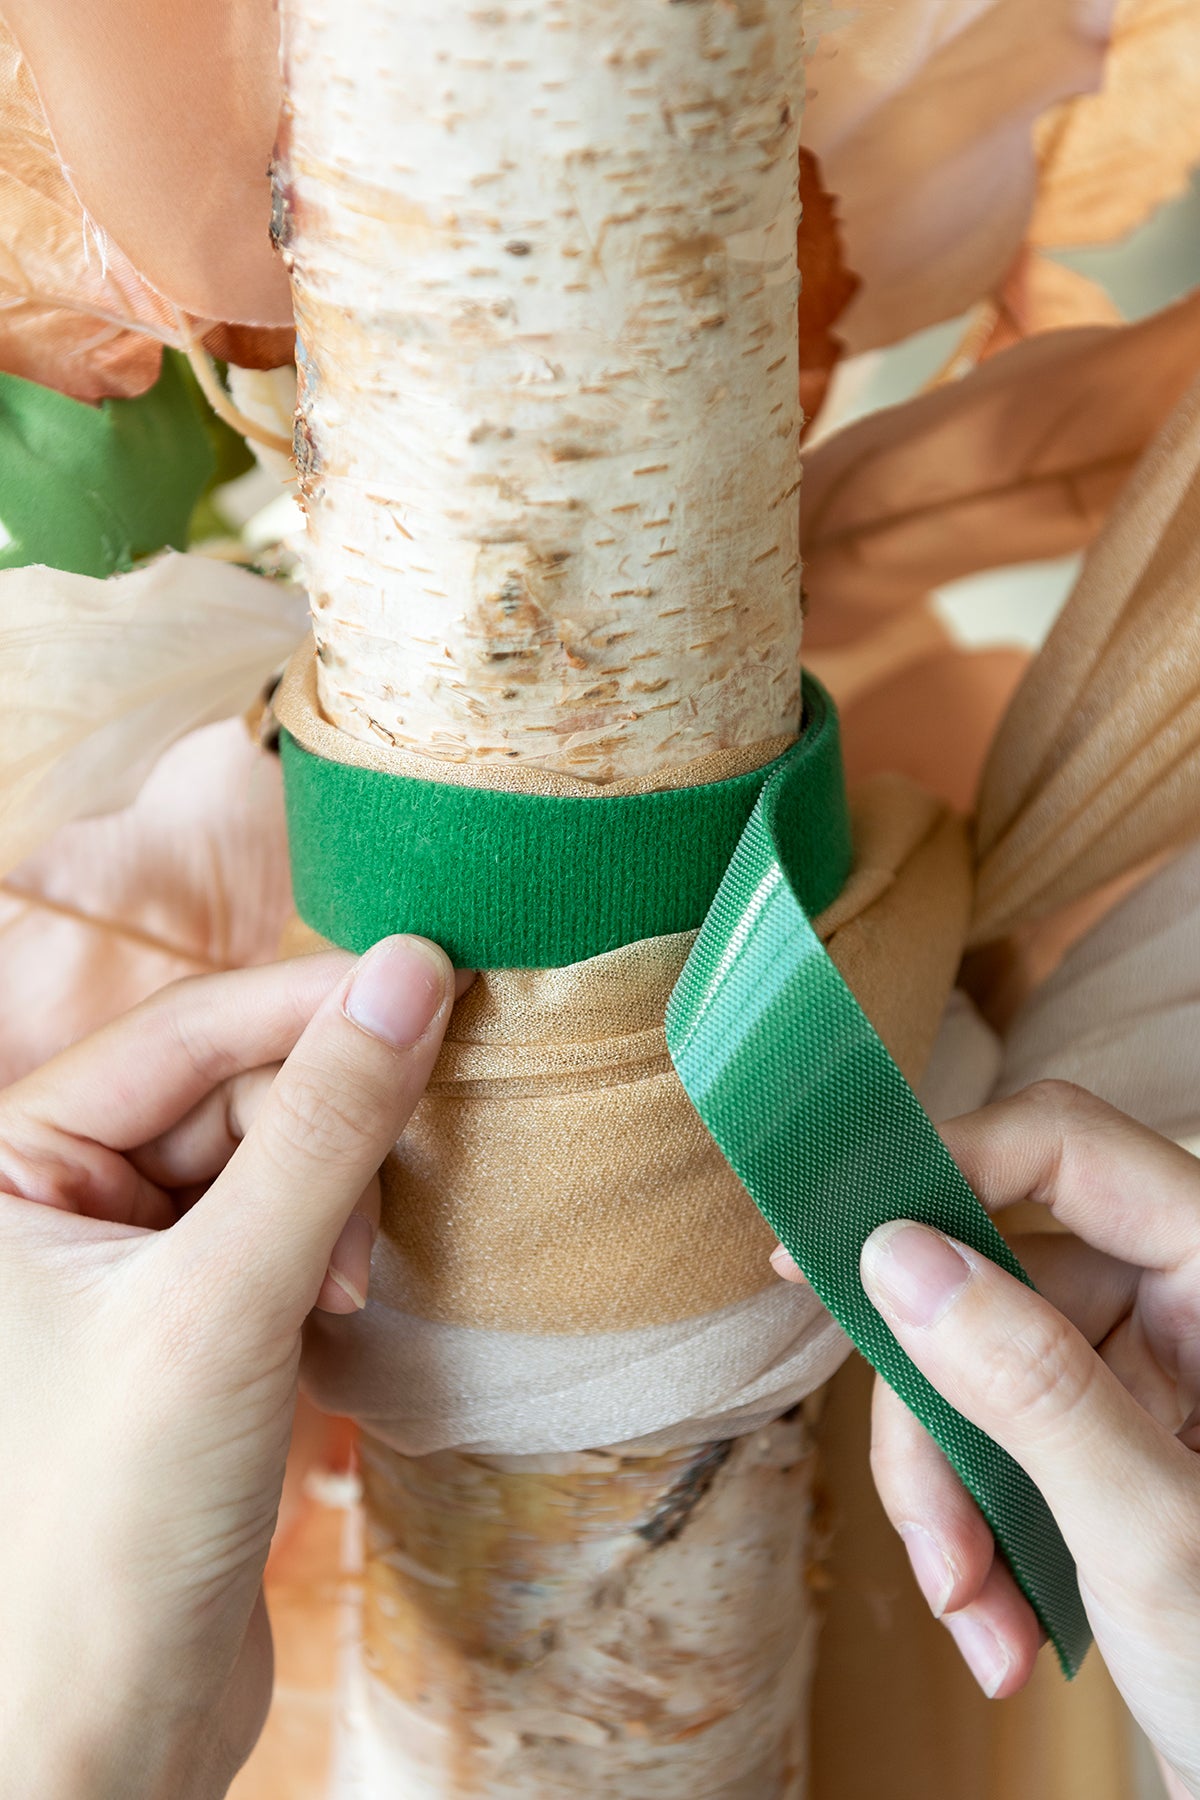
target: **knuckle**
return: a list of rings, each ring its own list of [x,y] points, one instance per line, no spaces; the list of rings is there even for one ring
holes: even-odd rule
[[[215,1029],[217,1019],[208,1002],[215,997],[212,976],[181,977],[153,998],[162,1001],[160,1014],[167,1029],[195,1071],[207,1081],[214,1083],[224,1078],[236,1068],[237,1059],[221,1041]]]
[[[870,1467],[881,1495],[907,1492],[932,1441],[907,1406],[878,1376],[872,1410],[870,1448]]]
[[[1019,1325],[997,1341],[983,1358],[976,1372],[976,1387],[986,1412],[1017,1426],[1024,1436],[1041,1436],[1075,1411],[1087,1396],[1099,1365],[1072,1326],[1049,1308],[1028,1312]]]
[[[142,1002],[142,1009],[146,1012],[173,1015],[181,1008],[191,1008],[195,1003],[205,1001],[219,978],[207,973],[197,973],[175,977],[157,989]]]
[[[1043,1138],[1048,1149],[1038,1179],[1030,1189],[1030,1198],[1051,1203],[1067,1194],[1082,1195],[1103,1188],[1105,1164],[1112,1145],[1112,1134],[1128,1127],[1128,1120],[1090,1090],[1061,1078],[1045,1078],[1023,1091],[1017,1100],[1026,1103],[1035,1115],[1030,1136]]]
[[[289,1143],[303,1147],[310,1154],[323,1159],[372,1134],[379,1114],[367,1089],[344,1072],[333,1076],[292,1069],[277,1086],[277,1125]]]
[[[1057,1121],[1074,1120],[1081,1116],[1094,1116],[1105,1104],[1087,1089],[1072,1081],[1056,1077],[1043,1077],[1025,1088],[1018,1097],[1031,1107]]]

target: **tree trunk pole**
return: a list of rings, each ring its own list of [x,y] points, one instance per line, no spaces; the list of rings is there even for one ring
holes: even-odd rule
[[[817,1618],[811,1595],[813,1450],[808,1424],[800,1411],[749,1437],[644,1458],[603,1451],[558,1457],[495,1459],[445,1453],[413,1460],[371,1443],[364,1450],[367,1511],[365,1626],[366,1702],[353,1795],[383,1800],[804,1800],[807,1772],[807,1706]]]
[[[297,449],[323,713],[344,732],[459,764],[523,763],[599,782],[674,770],[709,752],[794,734],[799,714],[797,195],[802,78],[800,0],[281,0],[286,90],[275,231],[292,276],[300,344]],[[739,1441],[646,1456],[601,1450],[555,1458],[406,1457],[367,1443],[366,1722],[353,1756],[366,1800],[802,1800],[812,1621],[808,1579],[812,1457],[799,1415]]]
[[[598,782],[680,766],[707,752],[793,732],[799,691],[797,220],[799,127],[803,88],[799,0],[534,0],[470,6],[462,0],[284,0],[285,135],[276,233],[291,272],[302,355],[298,456],[324,713],[340,729],[457,762],[523,761]]]

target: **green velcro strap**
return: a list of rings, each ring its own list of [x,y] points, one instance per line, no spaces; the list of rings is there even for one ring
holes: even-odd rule
[[[393,932],[418,932],[442,944],[458,967],[551,967],[567,965],[641,939],[699,927],[766,780],[786,759],[723,781],[674,790],[619,797],[549,797],[446,784],[338,763],[306,751],[285,729],[281,737],[294,896],[300,917],[319,934],[358,953]],[[808,760],[811,801],[794,820],[810,910],[821,910],[843,886],[850,852],[842,770],[835,737]],[[806,677],[806,705],[819,702],[818,685]]]
[[[680,1080],[717,1145],[825,1305],[932,1434],[977,1500],[1070,1676],[1079,1666],[1091,1639],[1071,1556],[1039,1491],[1009,1455],[946,1403],[913,1365],[865,1294],[858,1273],[860,1246],[879,1223],[911,1217],[948,1232],[1027,1280],[815,934],[809,920],[837,895],[850,871],[852,852],[835,708],[818,683],[804,678],[805,728],[796,746],[766,768],[725,782],[646,795],[576,800],[444,785],[338,764],[309,753],[284,731],[282,746],[296,899],[302,918],[325,937],[357,952],[394,931],[415,931],[441,942],[460,966],[560,966],[639,939],[702,925],[668,1006],[666,1039]]]
[[[804,843],[794,824],[806,805],[807,761],[822,733],[837,734],[831,705],[822,717],[809,714],[805,736],[765,785],[669,1003],[665,1029],[674,1066],[701,1119],[772,1228],[829,1310],[939,1444],[980,1506],[1019,1584],[1045,1626],[1067,1675],[1076,1673],[1091,1639],[1070,1553],[1039,1490],[1012,1457],[947,1403],[912,1363],[867,1297],[858,1275],[861,1246],[874,1228],[897,1217],[918,1220],[956,1237],[1026,1282],[1028,1278],[952,1159],[935,1128],[812,929],[805,900]]]

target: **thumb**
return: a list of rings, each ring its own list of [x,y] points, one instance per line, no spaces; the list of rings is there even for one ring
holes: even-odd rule
[[[1019,1462],[1042,1492],[1083,1572],[1128,1557],[1134,1543],[1160,1566],[1165,1495],[1175,1483],[1180,1498],[1193,1495],[1191,1456],[1130,1397],[1076,1328],[1039,1295],[976,1252],[931,1229],[901,1220],[879,1227],[863,1245],[861,1271],[865,1290],[915,1364],[958,1411],[987,1433]]]
[[[428,1082],[455,999],[455,975],[446,953],[427,940],[399,935],[377,943],[318,1008],[283,1065],[243,1142],[204,1198],[165,1238],[191,1257],[220,1263],[221,1281],[215,1285],[236,1308],[252,1304],[270,1331],[296,1329],[315,1303],[332,1252],[347,1219],[407,1123]]]

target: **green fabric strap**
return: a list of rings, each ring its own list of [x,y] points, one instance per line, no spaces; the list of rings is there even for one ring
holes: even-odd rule
[[[1033,1605],[1069,1677],[1077,1671],[1091,1639],[1071,1556],[1038,1488],[1008,1454],[943,1400],[906,1355],[860,1285],[860,1246],[877,1226],[896,1217],[923,1221],[968,1244],[1025,1282],[1029,1280],[949,1154],[932,1123],[840,975],[810,924],[802,844],[793,824],[808,803],[808,766],[826,737],[836,742],[836,717],[830,703],[809,710],[804,738],[765,785],[668,1005],[667,1041],[676,1070],[702,1120],[768,1222],[832,1314],[935,1438],[980,1506],[1021,1588]]]
[[[572,798],[536,796],[408,778],[330,761],[305,750],[285,729],[281,737],[294,896],[302,919],[325,938],[358,952],[392,932],[416,931],[442,944],[458,966],[545,968],[570,964],[635,941],[699,926],[766,780],[786,759],[721,782],[636,796]],[[842,771],[835,743],[811,761],[812,802],[794,822],[818,908],[836,896],[846,876],[849,837],[827,827],[845,813]]]
[[[906,1356],[863,1291],[857,1270],[862,1242],[877,1225],[899,1216],[930,1222],[1027,1280],[808,922],[840,892],[851,867],[851,844],[835,709],[819,684],[805,677],[805,728],[797,745],[765,770],[709,786],[609,800],[543,798],[400,778],[319,759],[283,732],[282,745],[296,900],[303,919],[326,937],[356,952],[394,931],[416,931],[441,942],[463,966],[560,966],[639,939],[700,925],[700,933],[667,1008],[667,1041],[677,1072],[700,1117],[755,1202],[831,1313],[932,1433],[980,1505],[1013,1572],[1073,1675],[1091,1640],[1069,1552],[1039,1491],[1009,1455],[944,1402]]]

